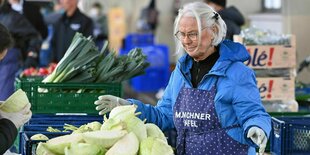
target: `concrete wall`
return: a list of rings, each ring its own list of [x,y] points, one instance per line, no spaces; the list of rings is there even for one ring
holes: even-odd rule
[[[294,34],[296,35],[297,57],[297,64],[300,64],[305,58],[310,56],[310,48],[309,44],[310,36],[310,32],[309,28],[310,22],[310,1],[308,0],[293,0],[295,1],[287,0],[281,0],[284,2],[283,13],[285,21],[284,22],[284,31],[287,33]],[[297,80],[306,83],[310,84],[310,65],[309,67],[305,69],[300,73],[297,76]]]

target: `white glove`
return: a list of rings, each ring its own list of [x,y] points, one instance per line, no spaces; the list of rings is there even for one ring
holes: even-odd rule
[[[99,114],[100,115],[102,115],[106,113],[111,111],[114,107],[124,105],[130,105],[130,102],[121,98],[115,96],[109,95],[101,95],[103,96],[99,96],[97,101],[94,102],[95,105],[97,105],[96,110],[100,111]]]
[[[17,112],[13,112],[11,113],[5,112],[0,109],[0,119],[3,118],[9,119],[9,120],[13,122],[17,129],[18,128],[19,128],[27,122],[28,122],[32,115],[32,113],[30,109],[31,105],[29,102],[21,111]]]
[[[252,139],[251,140],[255,143],[255,144],[259,146],[259,154],[262,155],[264,152],[266,147],[267,141],[267,137],[264,131],[261,129],[257,127],[251,127],[248,132],[247,137]]]

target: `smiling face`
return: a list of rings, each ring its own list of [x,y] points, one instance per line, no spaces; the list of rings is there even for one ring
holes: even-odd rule
[[[208,27],[206,27],[202,26],[201,33],[201,40],[199,45],[198,25],[196,19],[193,17],[189,17],[185,16],[180,19],[178,33],[181,33],[183,37],[179,38],[186,52],[196,61],[204,60],[205,59],[215,51],[214,45],[213,47],[212,44],[212,38],[213,40],[212,30]],[[190,39],[192,38],[196,38],[190,36],[197,35],[197,39]]]

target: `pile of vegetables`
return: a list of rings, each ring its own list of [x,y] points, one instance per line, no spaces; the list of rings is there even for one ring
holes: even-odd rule
[[[166,138],[161,130],[154,124],[150,123],[146,123],[137,117],[138,113],[135,113],[136,107],[135,105],[128,105],[126,106],[120,106],[113,109],[110,114],[108,119],[105,115],[103,124],[97,124],[100,122],[92,123],[94,122],[89,123],[82,127],[78,128],[70,127],[73,131],[71,134],[54,138],[47,141],[39,143],[36,149],[36,155],[86,155],[92,155],[170,155],[174,154],[171,146],[169,146]],[[86,131],[84,127],[88,125],[87,129]]]
[[[20,77],[26,77],[37,76],[41,76],[43,77],[48,75],[51,74],[57,65],[56,63],[50,63],[47,67],[43,67],[37,68],[33,67],[27,68],[25,70],[24,69],[20,75]]]
[[[120,56],[116,56],[115,51],[109,51],[108,47],[108,43],[106,41],[100,52],[90,37],[86,38],[80,33],[76,33],[71,43],[64,56],[57,65],[54,71],[41,82],[51,82],[55,83],[60,82],[68,82],[91,83],[118,83],[124,81],[133,77],[144,73],[145,68],[149,66],[149,64],[146,60],[146,56],[142,54],[142,49],[138,48],[135,48],[129,51],[127,55]]]

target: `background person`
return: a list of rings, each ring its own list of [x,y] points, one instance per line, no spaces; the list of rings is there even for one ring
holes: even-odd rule
[[[93,24],[92,20],[81,12],[77,6],[78,2],[78,0],[59,0],[60,4],[65,11],[65,12],[61,17],[55,24],[53,28],[52,49],[53,49],[52,56],[52,61],[55,62],[59,62],[60,60],[64,55],[67,49],[71,43],[74,36],[76,32],[80,32],[81,33],[85,36],[87,37],[92,35],[93,33]]]
[[[139,19],[137,23],[137,27],[138,31],[144,33],[148,33],[150,32],[154,34],[158,25],[159,12],[156,7],[156,0],[151,0],[149,4],[146,8],[142,9],[140,15]]]
[[[41,48],[42,39],[40,35],[27,19],[22,15],[15,11],[11,9],[11,7],[7,0],[0,0],[0,23],[4,25],[8,29],[14,40],[14,45],[9,51],[5,57],[0,64],[0,89],[1,91],[0,96],[0,100],[6,100],[14,91],[14,83],[16,75],[21,70],[24,68],[35,67],[39,66],[39,52]]]
[[[89,15],[91,19],[92,19],[95,24],[94,29],[94,36],[97,37],[104,37],[102,38],[107,39],[108,35],[108,27],[107,18],[105,14],[103,12],[103,6],[98,2],[94,2],[96,3],[93,3],[89,11]]]
[[[52,10],[51,10],[44,15],[44,19],[45,23],[49,26],[51,25],[51,26],[58,22],[63,15],[65,11],[60,3],[60,0],[53,0],[52,3]]]
[[[46,38],[48,34],[48,30],[47,26],[44,21],[43,17],[40,11],[40,7],[26,0],[9,0],[9,2],[11,5],[12,9],[18,12],[26,17],[27,19],[32,25],[40,34],[43,40],[44,39]]]
[[[24,109],[19,112],[14,113],[10,113],[4,112],[0,109],[0,154],[4,154],[11,146],[13,144],[16,137],[18,133],[17,129],[23,125],[23,124],[29,120],[32,114],[30,110],[30,104],[28,104]],[[13,39],[8,31],[5,26],[0,23],[0,63],[3,58],[4,58],[8,51],[8,48],[12,47],[13,43]],[[0,103],[0,107],[2,103],[2,101],[1,100]]]
[[[271,118],[262,105],[260,95],[256,83],[256,78],[253,70],[242,63],[251,57],[243,45],[229,40],[224,40],[226,32],[226,26],[220,15],[205,3],[201,2],[187,3],[183,8],[179,10],[178,15],[175,20],[174,31],[177,49],[182,50],[183,48],[186,52],[179,60],[174,71],[172,73],[167,87],[161,100],[154,106],[149,105],[133,99],[126,100],[110,95],[104,95],[99,97],[95,103],[100,114],[106,113],[116,106],[134,104],[138,105],[137,112],[141,112],[140,118],[156,124],[164,131],[172,128],[176,128],[178,137],[176,146],[177,154],[193,154],[197,155],[214,154],[225,154],[227,151],[232,154],[244,155],[247,154],[251,155],[255,154],[255,147],[260,147],[259,153],[263,153],[271,130]]]
[[[103,12],[103,7],[99,2],[95,2],[91,7],[89,12],[89,16],[90,16],[94,23],[94,29],[93,34],[95,41],[95,42],[99,49],[101,49],[104,41],[108,40],[108,21],[107,17]]]
[[[245,20],[243,16],[236,7],[232,6],[226,8],[226,0],[205,0],[205,2],[221,15],[222,18],[225,22],[227,27],[227,31],[226,38],[227,39],[233,40],[233,35],[235,35],[240,34],[241,28],[241,26],[245,24]]]

